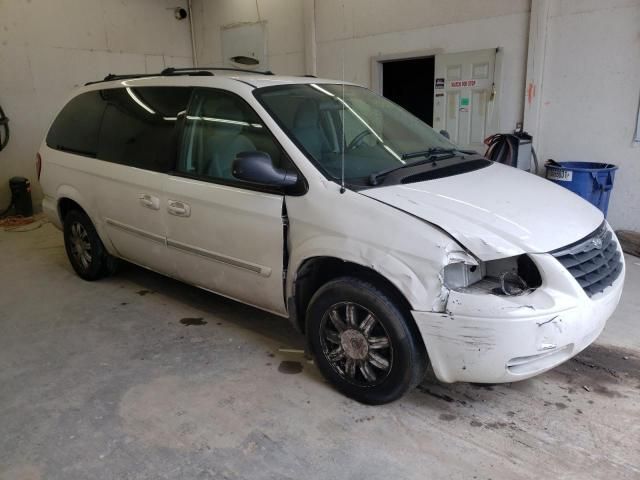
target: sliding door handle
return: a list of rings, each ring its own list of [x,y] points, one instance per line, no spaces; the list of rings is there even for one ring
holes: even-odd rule
[[[191,212],[190,211],[190,206],[184,202],[173,200],[169,200],[167,209],[169,213],[176,216],[189,217]]]
[[[158,197],[153,196],[149,194],[142,193],[138,195],[139,202],[145,207],[155,210],[159,210],[160,206],[160,201]]]

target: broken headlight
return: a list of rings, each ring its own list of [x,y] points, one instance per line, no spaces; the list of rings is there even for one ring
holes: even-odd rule
[[[446,287],[453,290],[468,289],[470,293],[491,293],[499,295],[520,295],[541,286],[541,276],[536,266],[529,256],[522,255],[484,262],[479,261],[465,253],[459,252],[449,258],[449,262],[443,269],[443,280]]]

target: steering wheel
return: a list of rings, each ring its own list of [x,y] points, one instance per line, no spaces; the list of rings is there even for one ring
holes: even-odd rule
[[[346,150],[353,150],[361,145],[364,140],[368,135],[372,134],[371,130],[367,129],[365,129],[354,137],[352,141],[350,142],[346,148]]]

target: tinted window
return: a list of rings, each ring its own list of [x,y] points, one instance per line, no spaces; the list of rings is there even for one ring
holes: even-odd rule
[[[99,130],[105,106],[99,91],[92,91],[80,95],[72,99],[61,111],[53,123],[47,135],[46,142],[49,147],[74,153],[95,157],[98,149]]]
[[[175,124],[179,113],[185,111],[192,89],[184,87],[156,87],[132,88],[102,90],[102,95],[107,103],[99,139],[98,158],[104,160],[156,171],[167,171],[172,167],[175,156],[176,134]]]
[[[195,90],[186,119],[180,156],[177,170],[184,173],[228,181],[236,181],[232,174],[232,164],[238,153],[248,151],[259,151],[268,153],[276,166],[283,168],[291,168],[291,164],[253,109],[241,98],[231,93],[210,89]]]

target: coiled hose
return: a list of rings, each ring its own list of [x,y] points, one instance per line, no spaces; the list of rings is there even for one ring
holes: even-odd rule
[[[9,118],[5,114],[1,106],[0,107],[0,152],[4,149],[8,143],[10,137],[9,122]]]
[[[487,137],[483,142],[488,146],[484,156],[493,161],[511,166],[516,167],[515,161],[519,144],[519,135],[515,134],[497,134]],[[537,173],[538,169],[538,161],[536,153],[532,146],[531,151],[533,163],[530,167],[530,171]],[[524,135],[531,139],[525,131]]]
[[[1,106],[0,107],[0,152],[4,149],[8,143],[10,135],[9,124],[9,120],[6,116]],[[4,211],[0,211],[0,218],[7,214],[13,205],[14,203],[13,196],[8,206]]]

